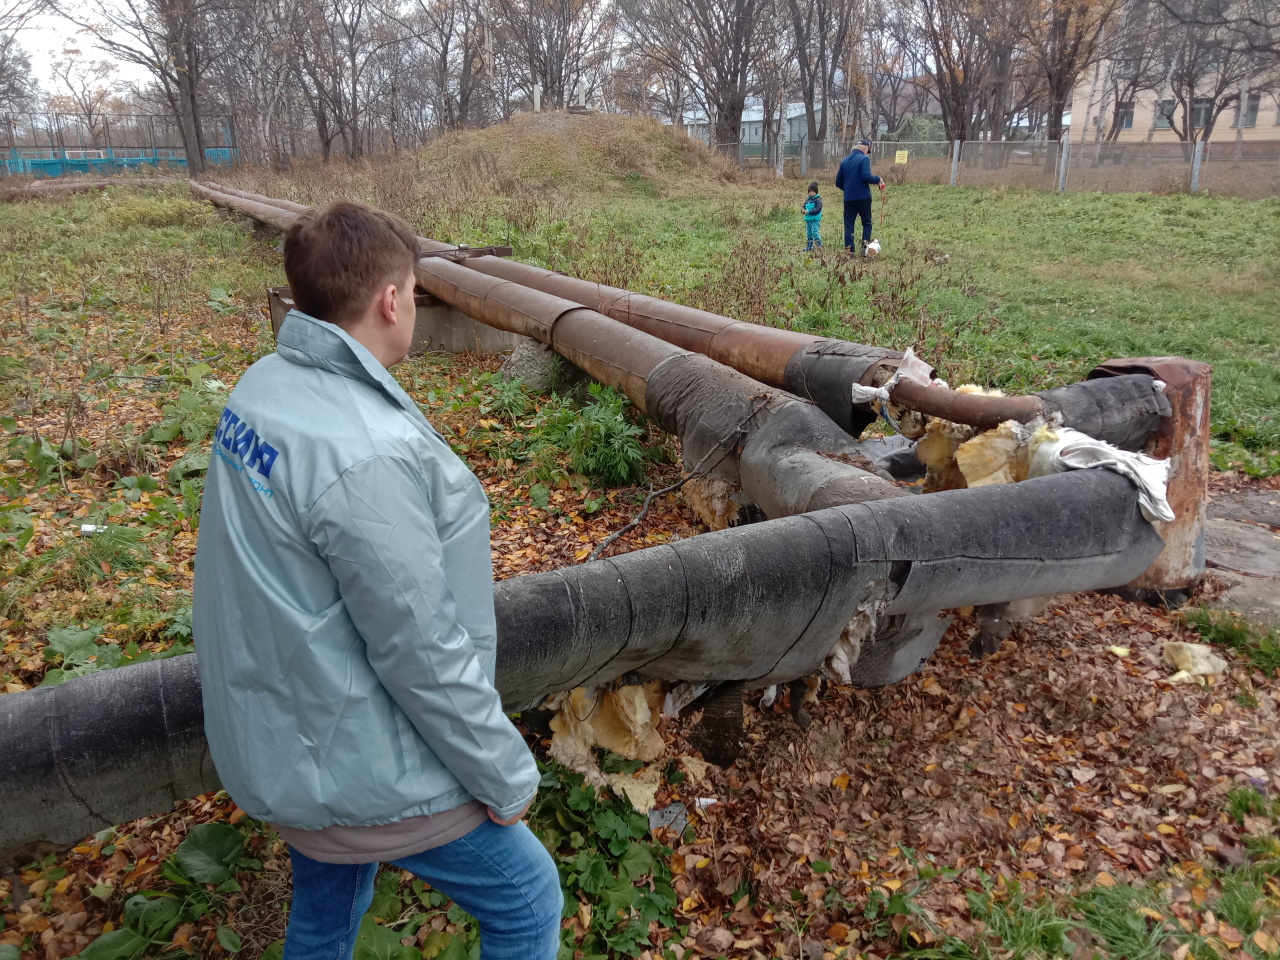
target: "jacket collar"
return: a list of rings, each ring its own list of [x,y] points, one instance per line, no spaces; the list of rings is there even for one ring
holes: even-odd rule
[[[293,308],[284,318],[277,335],[277,353],[287,361],[304,366],[315,367],[366,383],[380,390],[390,401],[422,426],[435,433],[417,405],[368,349],[336,325],[321,321]]]

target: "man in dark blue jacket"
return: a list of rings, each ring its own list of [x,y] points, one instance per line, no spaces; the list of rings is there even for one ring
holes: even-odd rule
[[[869,156],[871,142],[861,138],[848,156],[842,162],[837,172],[834,186],[843,190],[844,204],[844,243],[851,255],[855,254],[854,241],[854,231],[857,218],[862,218],[862,250],[863,254],[872,236],[872,195],[870,189],[871,184],[877,185],[882,192],[886,188],[881,178],[872,174]]]

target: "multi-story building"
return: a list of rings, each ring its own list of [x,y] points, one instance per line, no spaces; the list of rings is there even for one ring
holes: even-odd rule
[[[1130,94],[1127,99],[1115,100],[1107,88],[1114,89],[1107,76],[1108,72],[1117,69],[1116,63],[1103,63],[1100,78],[1087,77],[1075,88],[1071,112],[1070,138],[1075,142],[1098,142],[1167,144],[1172,151],[1186,142],[1188,126],[1197,132],[1195,139],[1204,139],[1201,133],[1212,117],[1219,101],[1209,97],[1196,98],[1188,109],[1165,92],[1148,90]],[[1280,95],[1274,90],[1258,89],[1247,92],[1242,111],[1238,98],[1220,111],[1207,140],[1212,145],[1240,142],[1244,153],[1260,151],[1273,152],[1280,148]]]

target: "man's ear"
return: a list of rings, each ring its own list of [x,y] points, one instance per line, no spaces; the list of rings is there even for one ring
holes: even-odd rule
[[[397,299],[398,289],[395,284],[388,284],[382,288],[377,297],[378,312],[385,321],[393,324],[404,319],[397,316]]]

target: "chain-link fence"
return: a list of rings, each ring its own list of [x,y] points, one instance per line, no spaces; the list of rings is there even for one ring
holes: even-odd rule
[[[1192,191],[1254,199],[1280,195],[1280,142],[1219,142],[1197,143],[1074,143],[1070,146],[1064,189],[1073,191],[1174,193]]]
[[[923,183],[1070,191],[1177,193],[1205,191],[1215,194],[1254,199],[1280,195],[1280,140],[1264,142],[1147,143],[1024,141],[955,141],[874,142],[870,153],[874,171],[891,183]],[[766,144],[759,141],[712,145],[743,168],[777,171],[780,150],[784,177],[829,177],[858,141],[849,139],[831,139],[820,145],[797,139]]]
[[[22,174],[40,177],[57,177],[75,173],[102,174],[163,165],[186,166],[187,160],[181,134],[173,118],[163,115],[99,115],[91,119],[71,114],[0,115],[0,176]],[[209,164],[233,164],[237,154],[232,123],[229,117],[202,117],[201,131]]]

